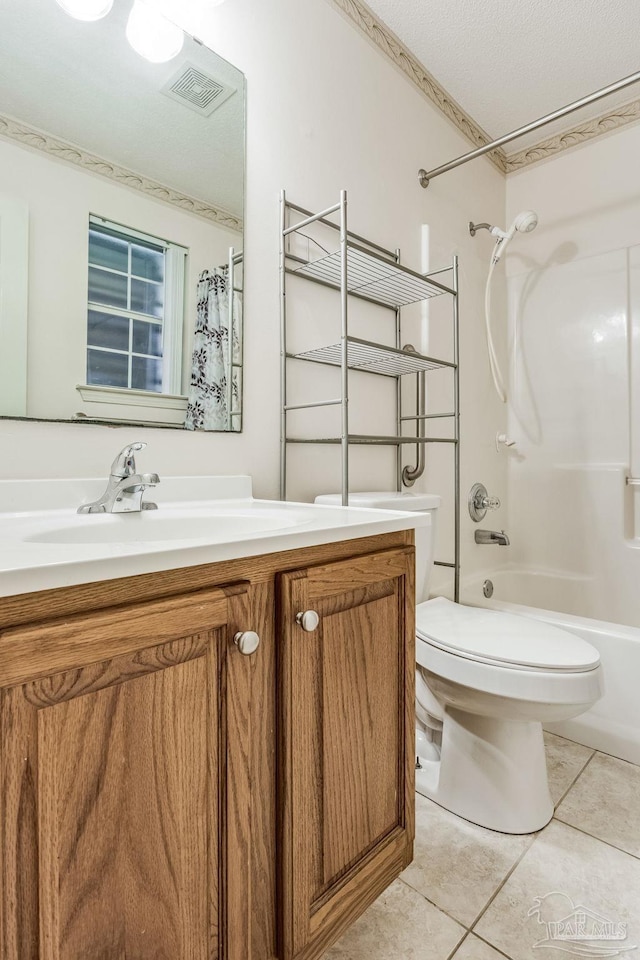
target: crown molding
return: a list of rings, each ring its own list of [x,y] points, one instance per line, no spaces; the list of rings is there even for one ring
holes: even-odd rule
[[[509,173],[563,152],[568,149],[592,140],[623,127],[640,119],[640,99],[636,99],[601,115],[562,132],[506,157],[506,168]]]
[[[0,137],[44,153],[51,157],[132,189],[174,206],[233,231],[242,232],[243,226],[242,220],[222,209],[182,193],[166,185],[92,154],[73,144],[60,140],[41,130],[0,114]]]
[[[493,140],[463,109],[444,89],[390,29],[370,9],[362,0],[328,0],[331,4],[341,12],[443,113],[474,146],[483,146]],[[640,99],[633,101],[514,153],[507,155],[501,147],[487,155],[501,172],[508,173],[518,170],[616,130],[640,119]]]
[[[341,12],[397,67],[402,71],[405,75],[457,128],[475,147],[483,146],[493,140],[463,109],[444,89],[399,39],[369,8],[362,0],[328,0]],[[502,173],[506,172],[506,156],[500,148],[486,155]]]

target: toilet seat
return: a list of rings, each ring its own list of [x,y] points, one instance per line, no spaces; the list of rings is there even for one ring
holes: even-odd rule
[[[602,694],[602,672],[598,651],[581,638],[562,630],[515,615],[456,604],[443,598],[435,598],[416,607],[416,658],[418,665],[427,671],[427,679],[434,690],[437,685],[437,678],[478,692],[515,701],[571,707],[596,701]],[[507,651],[514,651],[514,660],[507,660]]]
[[[461,605],[440,597],[419,604],[416,609],[416,634],[420,640],[453,656],[504,669],[532,672],[548,672],[577,673],[595,670],[601,664],[597,649],[575,634],[532,619],[508,613]]]

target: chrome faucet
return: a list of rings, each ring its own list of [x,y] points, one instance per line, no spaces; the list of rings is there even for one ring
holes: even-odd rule
[[[77,512],[81,514],[90,513],[114,513],[135,512],[157,509],[157,503],[142,500],[145,489],[149,486],[153,487],[161,481],[156,473],[137,474],[134,453],[147,447],[145,442],[136,442],[130,444],[121,451],[113,462],[105,491],[98,500],[80,506]]]
[[[495,544],[507,546],[510,545],[510,539],[504,531],[494,531],[479,529],[475,530],[475,542],[478,544]]]

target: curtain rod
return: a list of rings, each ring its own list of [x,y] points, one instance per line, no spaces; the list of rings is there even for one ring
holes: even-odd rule
[[[467,153],[447,163],[428,171],[420,168],[418,175],[420,185],[424,188],[428,187],[430,180],[475,158],[483,155],[509,142],[568,114],[640,81],[640,70],[593,93],[571,103],[541,118],[523,126],[485,145]]]

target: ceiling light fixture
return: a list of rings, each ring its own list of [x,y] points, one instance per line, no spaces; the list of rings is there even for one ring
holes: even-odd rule
[[[184,42],[184,33],[182,29],[171,22],[160,12],[144,0],[135,0],[129,16],[125,34],[130,44],[139,55],[153,63],[162,63],[170,60],[179,54]]]
[[[110,11],[113,5],[113,0],[57,0],[58,5],[70,16],[81,21],[96,21],[106,16]]]

